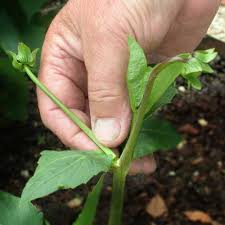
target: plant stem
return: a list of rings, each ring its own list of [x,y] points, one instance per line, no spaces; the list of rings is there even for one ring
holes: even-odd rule
[[[77,126],[79,126],[82,131],[99,147],[104,153],[113,157],[114,158],[116,158],[116,156],[112,151],[112,150],[106,147],[99,142],[90,128],[86,126],[86,124],[81,121],[77,116],[60,101],[46,86],[39,81],[39,80],[33,73],[29,68],[28,66],[25,66],[25,71],[29,77],[37,86],[39,88],[58,106]]]
[[[160,71],[164,68],[164,64],[158,64],[152,72],[147,85],[145,91],[140,107],[133,117],[131,131],[127,143],[119,160],[120,167],[114,168],[113,173],[113,182],[112,193],[110,213],[109,221],[108,225],[121,225],[122,215],[123,203],[125,183],[127,174],[131,163],[132,162],[134,149],[144,118],[147,106],[148,100],[152,90],[155,79]]]
[[[165,64],[161,63],[163,64],[158,64],[153,70],[150,77],[146,87],[142,102],[137,112],[135,113],[134,114],[132,122],[131,130],[127,143],[119,160],[120,163],[123,171],[128,172],[130,165],[133,159],[133,155],[135,146],[138,138],[139,133],[141,129],[147,107],[148,107],[148,103],[149,97],[151,94],[154,82],[158,74],[165,66]]]
[[[113,178],[113,184],[111,200],[111,204],[109,221],[108,225],[121,225],[123,206],[124,194],[124,190],[125,186],[126,174],[120,169],[122,168],[116,168],[114,169]]]

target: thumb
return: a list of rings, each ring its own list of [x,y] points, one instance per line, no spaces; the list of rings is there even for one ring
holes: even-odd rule
[[[88,93],[92,128],[99,140],[108,147],[116,147],[122,143],[128,134],[130,124],[131,116],[129,101],[126,84],[126,76],[129,54],[126,40],[122,41],[116,40],[116,38],[108,37],[104,35],[103,39],[101,37],[94,41],[90,41],[84,50],[85,63],[88,73]]]

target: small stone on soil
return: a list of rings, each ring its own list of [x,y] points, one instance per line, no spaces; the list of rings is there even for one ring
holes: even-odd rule
[[[30,174],[28,170],[22,170],[20,173],[21,176],[25,178],[29,178],[30,176]]]
[[[77,197],[73,199],[68,202],[67,205],[69,208],[76,208],[80,207],[83,201],[83,199],[79,197]]]
[[[178,90],[183,93],[187,91],[186,90],[184,86],[180,86],[179,85]]]
[[[203,118],[202,118],[198,120],[199,125],[203,127],[209,126],[208,125],[208,121],[207,121]]]
[[[175,171],[171,171],[167,174],[172,177],[175,176],[176,176],[176,172]]]
[[[163,198],[158,194],[154,196],[149,202],[146,208],[147,213],[153,217],[156,218],[160,217],[166,214],[167,214],[168,209],[167,208],[166,204]]]

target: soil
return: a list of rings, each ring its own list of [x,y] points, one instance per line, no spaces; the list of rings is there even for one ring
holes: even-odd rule
[[[179,88],[180,93],[169,106],[161,111],[160,115],[171,121],[183,135],[183,144],[174,150],[155,154],[158,165],[157,171],[152,175],[138,175],[127,179],[123,225],[196,225],[202,223],[189,221],[183,212],[190,210],[200,210],[211,216],[218,224],[225,225],[225,140],[224,136],[225,124],[224,110],[225,106],[225,59],[218,58],[213,65],[216,71],[213,75],[206,75],[202,77],[204,87],[201,92],[189,91],[182,92],[184,87]],[[30,83],[29,119],[24,123],[14,123],[6,128],[0,130],[1,153],[0,174],[1,179],[0,189],[19,196],[29,176],[33,174],[41,150],[48,149],[65,149],[58,139],[42,125],[39,115],[33,86]],[[74,208],[68,207],[68,202],[72,199],[82,200],[92,185],[88,184],[74,190],[60,191],[50,196],[34,202],[43,212],[52,225],[70,225],[79,213],[81,205]],[[111,191],[111,178],[107,177],[98,212],[96,225],[106,225]],[[159,194],[166,203],[167,213],[156,218],[151,217],[146,211],[146,207],[152,197]],[[178,86],[183,86],[183,80],[178,80]]]

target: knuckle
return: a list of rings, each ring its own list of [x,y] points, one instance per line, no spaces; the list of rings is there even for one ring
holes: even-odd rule
[[[89,89],[89,101],[92,102],[105,102],[114,101],[120,98],[121,98],[121,90],[120,92],[119,88],[109,88],[103,87],[97,88],[99,87],[94,87]]]

